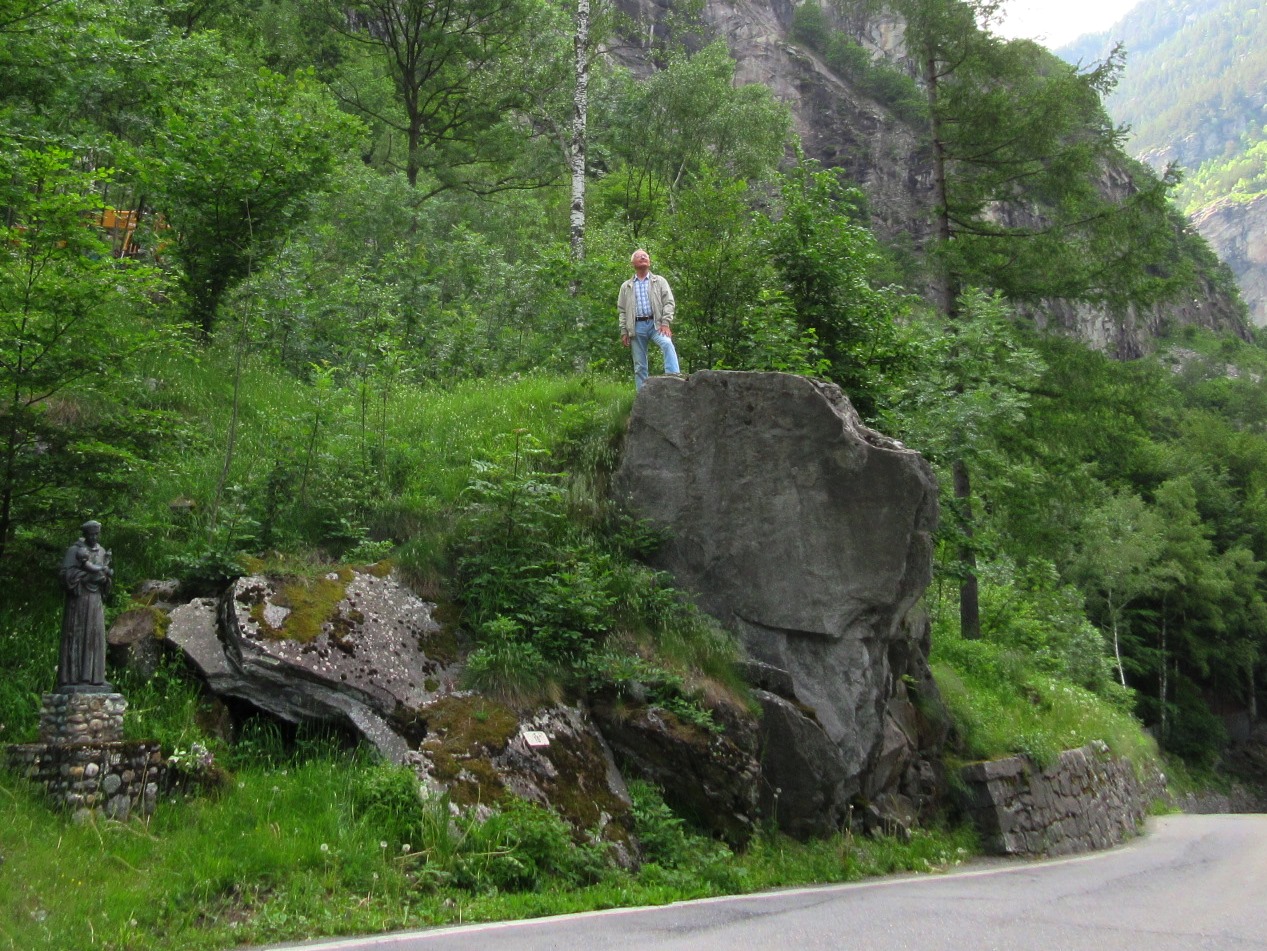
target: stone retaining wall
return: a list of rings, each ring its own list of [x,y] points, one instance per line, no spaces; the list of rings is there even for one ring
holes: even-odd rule
[[[1063,752],[1055,764],[1043,769],[1026,756],[969,765],[959,772],[965,788],[959,795],[960,803],[980,832],[985,850],[997,854],[1033,854],[1062,855],[1111,847],[1137,832],[1152,802],[1165,796],[1165,778],[1157,772],[1141,781],[1130,763],[1113,757],[1102,742]]]
[[[53,800],[69,809],[78,821],[94,815],[123,820],[135,815],[147,816],[153,813],[159,791],[165,781],[166,767],[159,743],[153,742],[109,742],[86,744],[18,744],[7,747],[6,758],[9,768],[29,779],[44,786]]]

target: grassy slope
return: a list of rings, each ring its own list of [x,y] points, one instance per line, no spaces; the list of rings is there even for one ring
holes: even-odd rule
[[[952,865],[973,848],[967,832],[925,832],[906,847],[890,840],[856,840],[847,835],[803,846],[765,834],[742,856],[673,827],[672,848],[636,875],[611,869],[564,881],[544,872],[526,889],[508,890],[452,861],[468,844],[452,842],[447,821],[439,839],[408,843],[358,808],[357,792],[381,767],[326,747],[295,757],[248,742],[240,750],[216,749],[235,772],[218,796],[163,802],[150,823],[75,825],[47,808],[33,790],[9,776],[0,776],[0,948],[223,948],[248,943],[657,902],[777,886],[843,880],[901,869],[928,870]],[[392,516],[400,525],[432,526],[458,498],[476,459],[486,458],[517,429],[528,429],[549,445],[571,432],[620,425],[633,395],[625,381],[540,378],[461,385],[450,390],[400,390],[393,399],[387,435],[409,476],[392,494]],[[223,381],[200,368],[162,367],[164,401],[183,414],[199,437],[187,451],[158,468],[148,497],[157,512],[175,495],[206,499],[222,464],[227,400]],[[268,464],[283,426],[301,427],[315,416],[319,393],[257,370],[247,375],[236,464],[243,475]],[[30,739],[34,729],[34,705],[45,681],[56,625],[41,623],[43,651],[22,647],[30,617],[11,612],[0,628],[0,643],[25,689],[1,696],[10,739]],[[175,746],[197,739],[192,688],[169,669],[152,683],[131,685],[135,723]],[[359,433],[345,393],[328,415],[331,431],[354,447]],[[946,682],[953,706],[967,722],[972,707],[955,701],[983,688],[960,674]],[[1047,727],[1041,710],[1023,726],[1027,742],[1045,748],[1058,738],[1033,739]],[[154,563],[133,567],[133,575],[160,570],[153,552]],[[644,835],[673,822],[661,815]],[[1098,733],[1093,719],[1076,739]],[[1006,728],[1011,712],[994,718]]]
[[[911,844],[842,836],[802,846],[779,837],[763,837],[745,855],[735,856],[708,843],[694,842],[695,860],[689,869],[647,864],[637,875],[610,869],[599,880],[579,887],[545,878],[526,891],[453,887],[428,874],[428,850],[381,839],[373,821],[361,821],[349,807],[349,790],[363,764],[331,754],[281,768],[240,770],[228,789],[217,797],[164,804],[150,823],[76,825],[49,810],[28,787],[0,775],[0,848],[4,853],[5,900],[0,905],[0,949],[214,949],[322,935],[370,933],[448,923],[522,917],[669,901],[815,882],[844,881],[901,870],[932,871],[955,864],[972,851],[972,839],[965,833],[919,832]]]

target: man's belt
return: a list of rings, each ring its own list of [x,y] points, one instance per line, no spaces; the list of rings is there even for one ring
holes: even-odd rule
[[[637,316],[635,321],[641,322],[646,321],[650,321],[654,319],[654,315],[647,315],[643,316]]]

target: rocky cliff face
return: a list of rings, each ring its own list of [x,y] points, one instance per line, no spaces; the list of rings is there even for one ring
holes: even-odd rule
[[[1249,309],[1250,319],[1255,326],[1267,326],[1267,196],[1258,196],[1246,203],[1223,199],[1202,209],[1191,217],[1192,224],[1233,272],[1243,298]]]
[[[736,78],[739,83],[764,83],[791,108],[806,153],[832,167],[842,167],[867,194],[872,227],[883,240],[919,249],[931,238],[932,174],[922,128],[914,128],[828,68],[814,53],[790,39],[795,0],[704,0],[701,26],[705,39],[724,38],[737,62]],[[1116,315],[1104,307],[1056,302],[1030,312],[1039,325],[1075,336],[1121,359],[1131,358],[1152,351],[1154,338],[1163,328],[1188,325],[1246,334],[1238,301],[1207,278],[1197,293],[1163,305]],[[892,15],[860,0],[846,0],[831,7],[835,24],[877,55],[901,59],[902,26]],[[623,11],[643,26],[640,49],[625,49],[618,58],[639,73],[649,72],[650,53],[667,31],[665,0],[617,0]]]

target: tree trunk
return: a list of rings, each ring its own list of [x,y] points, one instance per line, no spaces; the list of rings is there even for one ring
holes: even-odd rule
[[[1167,676],[1167,639],[1165,601],[1164,597],[1160,631],[1159,695],[1159,717],[1158,742],[1160,747],[1164,749],[1168,729],[1167,706],[1168,681]]]
[[[12,523],[13,519],[12,509],[16,483],[16,465],[18,437],[18,420],[15,410],[8,421],[8,431],[6,440],[3,481],[0,485],[0,564],[2,564],[7,550],[7,543],[13,527]]]
[[[962,575],[960,583],[960,636],[966,640],[975,640],[981,637],[978,581],[976,574],[976,558],[973,543],[974,535],[970,477],[966,464],[961,460],[954,460],[953,467],[954,493],[960,511],[965,542],[960,547],[959,556]]]
[[[1124,666],[1121,666],[1121,643],[1117,637],[1117,618],[1112,619],[1112,655],[1117,663],[1117,682],[1126,687],[1126,670]]]
[[[586,143],[588,104],[590,12],[590,0],[577,0],[574,37],[575,71],[572,134],[570,150],[571,184],[570,233],[571,256],[574,263],[584,260],[586,174],[587,158]],[[579,280],[574,280],[571,289],[573,297],[579,292]]]
[[[924,68],[930,119],[930,135],[933,154],[934,195],[936,201],[935,228],[938,243],[945,249],[952,239],[946,164],[946,150],[938,111],[939,77],[935,55],[930,52],[926,57]],[[954,309],[956,292],[954,279],[943,264],[938,287],[940,310],[949,317]]]
[[[957,459],[952,463],[955,497],[959,510],[965,542],[959,549],[960,573],[960,637],[971,640],[980,639],[979,585],[976,573],[976,554],[972,543],[974,535],[970,477],[965,460]],[[931,50],[926,54],[923,66],[930,117],[930,134],[933,156],[934,193],[936,202],[935,227],[938,244],[945,250],[952,240],[952,224],[950,218],[945,146],[938,109],[939,77],[936,58]],[[958,280],[943,264],[938,284],[939,307],[954,330],[958,314]]]

